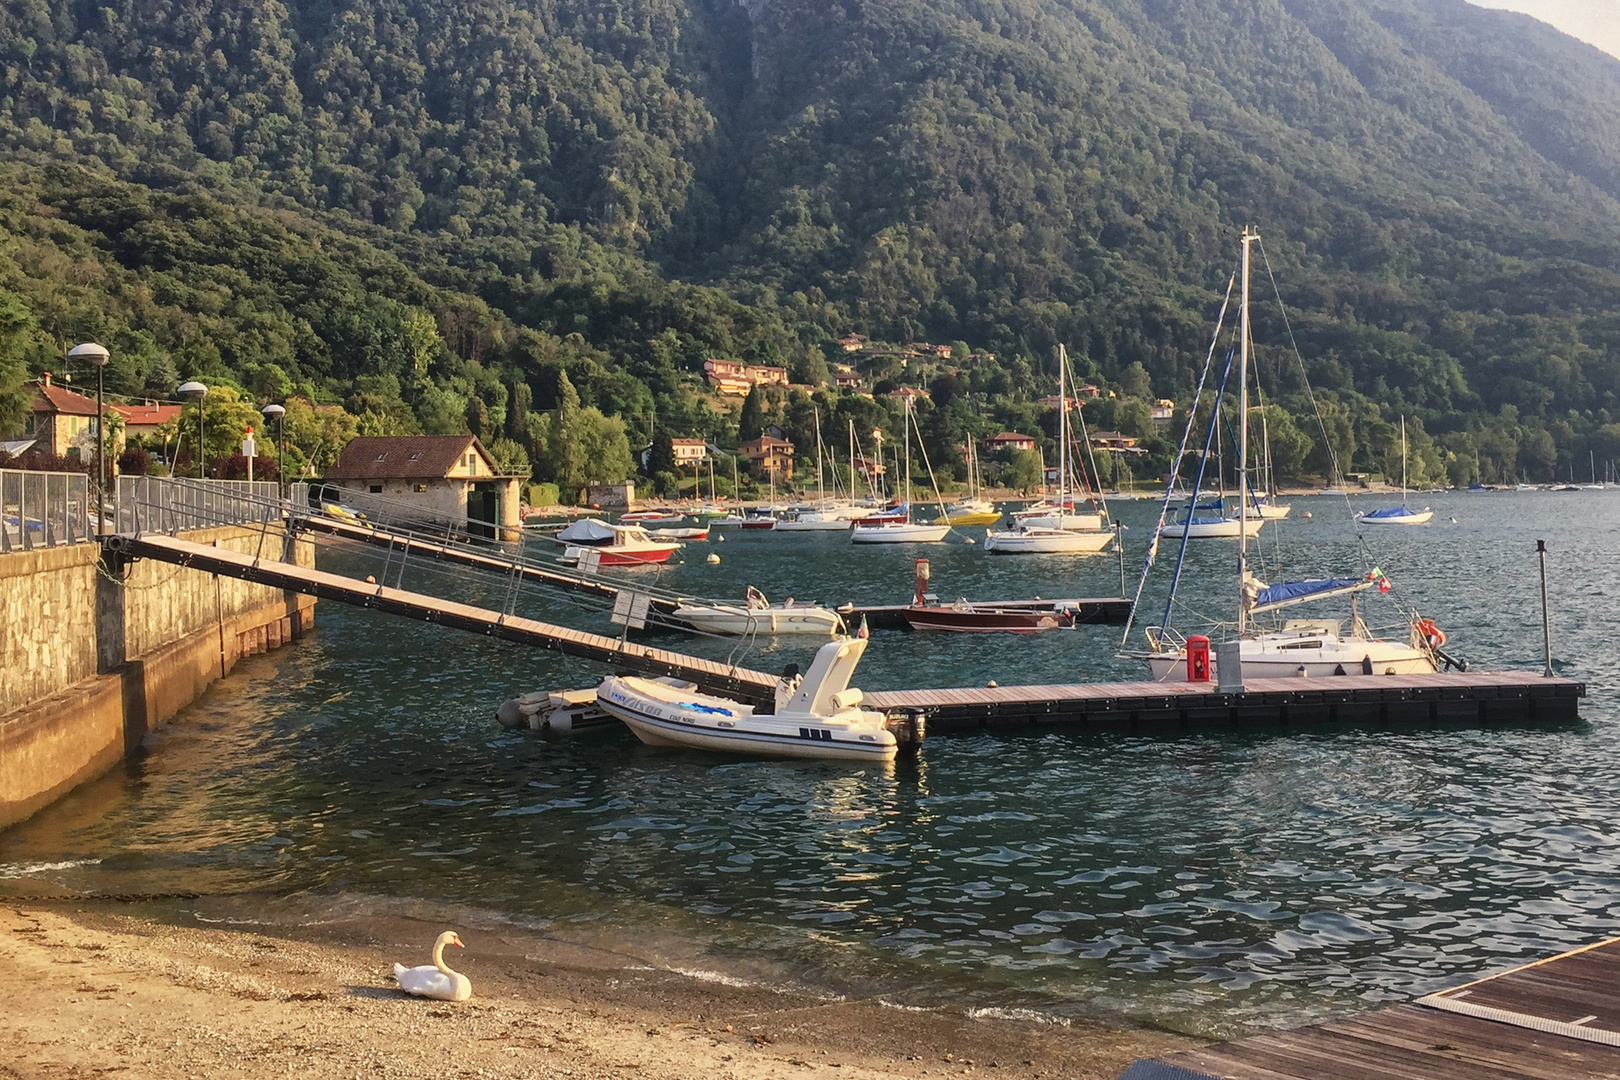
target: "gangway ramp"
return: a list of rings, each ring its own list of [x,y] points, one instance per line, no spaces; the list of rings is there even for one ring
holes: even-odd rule
[[[761,672],[530,619],[401,589],[160,534],[114,534],[103,541],[107,551],[123,557],[146,558],[383,612],[541,648],[646,675],[676,677],[693,683],[705,691],[771,709],[774,705],[777,678]]]
[[[404,560],[412,557],[467,568],[478,569],[505,576],[516,576],[527,582],[594,596],[611,605],[622,588],[584,573],[550,569],[496,549],[480,550],[468,544],[427,537],[398,529],[344,521],[319,513],[295,512],[287,515],[291,526],[298,531],[315,531],[348,542],[386,549],[392,555],[396,553]],[[654,609],[666,614],[675,610],[675,601],[654,595],[649,602]]]

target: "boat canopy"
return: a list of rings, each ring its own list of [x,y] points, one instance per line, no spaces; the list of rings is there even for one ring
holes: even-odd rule
[[[1262,585],[1256,591],[1251,613],[1256,614],[1314,600],[1357,592],[1370,586],[1375,582],[1367,578],[1342,578],[1338,579],[1321,579]]]
[[[1368,512],[1362,516],[1368,518],[1379,519],[1411,516],[1413,512],[1404,505],[1388,507]]]
[[[597,519],[585,518],[572,524],[557,534],[558,540],[571,543],[598,544],[613,539],[616,531],[613,526]]]

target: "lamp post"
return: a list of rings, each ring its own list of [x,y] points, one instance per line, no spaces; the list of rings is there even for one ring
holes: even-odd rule
[[[98,524],[101,517],[107,471],[105,459],[105,444],[104,369],[108,361],[109,351],[95,342],[84,342],[69,351],[68,358],[84,360],[95,366],[97,371],[97,414],[96,421],[97,443],[97,481],[94,489]]]
[[[198,479],[204,479],[205,434],[203,407],[203,401],[208,392],[207,385],[197,381],[189,381],[179,386],[177,392],[183,396],[195,398],[198,406]]]
[[[267,421],[273,419],[277,421],[278,465],[278,493],[285,494],[284,465],[285,452],[284,421],[286,410],[281,404],[268,404],[261,409],[261,413],[266,417]]]

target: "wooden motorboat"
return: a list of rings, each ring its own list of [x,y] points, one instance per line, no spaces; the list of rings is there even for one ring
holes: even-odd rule
[[[648,535],[654,539],[667,540],[702,541],[708,540],[710,530],[708,526],[694,527],[666,528],[648,530]]]
[[[598,687],[597,705],[622,721],[647,745],[764,756],[886,762],[897,754],[898,742],[883,713],[862,709],[863,693],[847,685],[868,642],[863,636],[839,638],[821,647],[805,677],[785,674],[777,688],[774,712],[758,712],[753,705],[699,692],[690,684],[628,676],[610,676]]]
[[[913,629],[969,633],[1031,633],[1074,626],[1073,614],[1069,612],[976,604],[960,599],[952,604],[941,604],[929,590],[931,571],[928,559],[917,559],[915,565],[916,591],[913,604],[905,609],[905,619]]]
[[[668,510],[646,510],[627,513],[620,516],[620,522],[624,524],[674,524],[685,520],[687,516],[684,512]]]

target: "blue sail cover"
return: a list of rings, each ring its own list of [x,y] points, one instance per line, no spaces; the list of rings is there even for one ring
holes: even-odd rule
[[[1344,578],[1340,579],[1321,579],[1273,584],[1261,589],[1256,596],[1252,611],[1256,613],[1317,599],[1358,591],[1372,584],[1368,578]]]
[[[1404,505],[1384,508],[1368,512],[1362,516],[1368,518],[1379,519],[1411,516],[1413,512]]]

